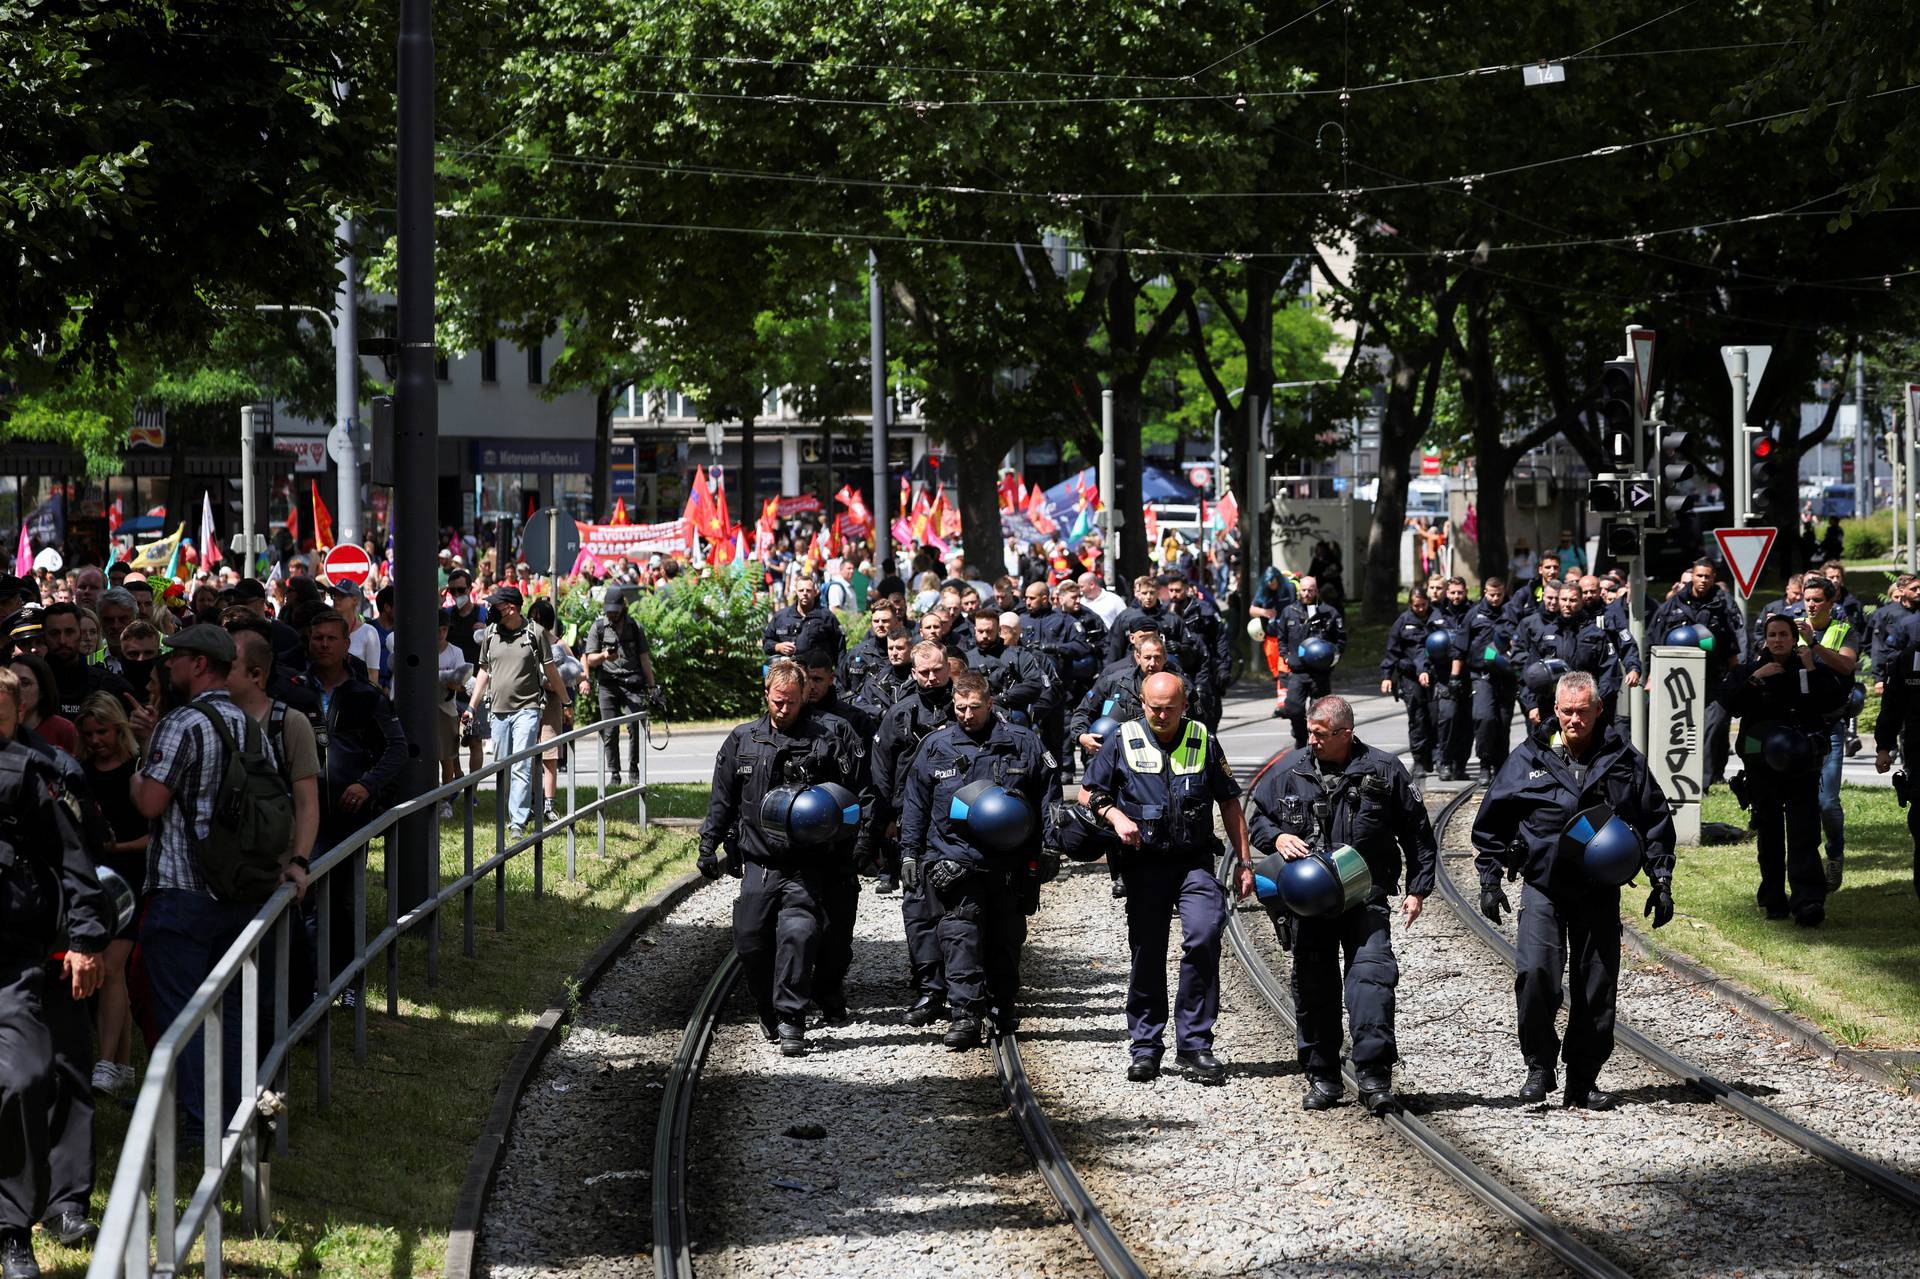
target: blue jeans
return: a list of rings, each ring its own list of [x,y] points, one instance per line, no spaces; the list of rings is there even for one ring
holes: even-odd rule
[[[491,736],[494,758],[498,760],[531,748],[537,743],[541,717],[541,706],[535,705],[503,714],[496,712],[492,715]],[[508,791],[508,825],[525,828],[531,818],[531,796],[534,759],[530,757],[509,768],[510,784]]]
[[[1843,860],[1845,843],[1844,814],[1841,804],[1840,793],[1848,723],[1844,718],[1829,731],[1826,752],[1822,762],[1818,792],[1821,824],[1825,833],[1827,858],[1836,862]]]
[[[154,1018],[164,1033],[257,911],[257,907],[224,902],[202,893],[176,889],[160,889],[152,894],[142,924],[140,938],[142,964],[150,988]],[[176,1097],[186,1116],[181,1138],[196,1141],[204,1131],[204,1036],[198,1032],[183,1046],[176,1073]],[[237,975],[224,994],[222,1024],[222,1099],[223,1119],[237,1107],[241,1040],[241,980]],[[271,1043],[272,945],[260,948],[263,1016],[258,1043],[263,1052]]]

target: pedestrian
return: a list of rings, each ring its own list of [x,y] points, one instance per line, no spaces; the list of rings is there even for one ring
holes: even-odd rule
[[[1815,662],[1839,681],[1843,692],[1842,704],[1828,708],[1828,720],[1813,740],[1820,766],[1818,801],[1826,848],[1825,878],[1828,894],[1838,890],[1844,878],[1845,838],[1845,812],[1841,797],[1843,768],[1848,746],[1848,709],[1844,694],[1852,693],[1858,664],[1859,642],[1854,624],[1837,610],[1836,592],[1827,577],[1809,573],[1803,585],[1804,615],[1796,620],[1801,646]]]
[[[794,584],[790,597],[793,602],[774,613],[767,624],[762,637],[762,649],[769,657],[778,656],[791,657],[800,652],[822,647],[837,655],[845,649],[843,633],[832,612],[821,605],[819,587],[810,576],[803,576]]]
[[[742,879],[733,912],[733,938],[766,1040],[778,1043],[783,1056],[802,1056],[807,1052],[806,1021],[832,868],[839,856],[819,844],[834,842],[838,833],[793,828],[788,816],[769,816],[764,803],[773,791],[797,792],[828,783],[844,787],[855,777],[857,744],[845,722],[811,714],[806,704],[806,672],[796,661],[777,657],[765,674],[765,714],[731,730],[716,756],[709,808],[701,829],[697,869],[710,880],[725,872]]]
[[[557,689],[550,688],[542,703],[539,739],[544,744],[564,735],[571,727],[574,711],[572,691],[585,676],[585,667],[572,652],[559,632],[557,615],[550,599],[540,598],[532,601],[526,610],[529,622],[545,631],[552,651],[552,659],[559,681]],[[555,746],[542,753],[542,799],[544,820],[550,824],[558,820],[557,797],[561,757],[566,748]]]
[[[476,663],[477,672],[462,723],[476,720],[484,704],[489,707],[494,758],[498,762],[533,748],[539,739],[542,714],[549,695],[565,699],[549,636],[523,614],[524,595],[515,585],[501,585],[487,600],[493,620],[480,635]],[[510,843],[521,840],[532,815],[533,761],[531,756],[508,767],[507,836]]]
[[[1523,1102],[1540,1103],[1556,1088],[1555,1057],[1564,1053],[1567,1107],[1612,1110],[1617,1098],[1598,1087],[1598,1077],[1613,1048],[1621,933],[1620,888],[1587,872],[1579,832],[1607,829],[1616,816],[1638,846],[1635,870],[1644,869],[1653,885],[1644,910],[1657,930],[1672,920],[1675,835],[1667,800],[1621,726],[1605,717],[1596,680],[1585,671],[1562,675],[1552,693],[1553,716],[1515,750],[1492,784],[1473,825],[1472,838],[1481,890],[1481,911],[1496,924],[1511,906],[1501,886],[1502,875],[1523,880],[1516,938],[1519,1041],[1528,1074],[1518,1095]],[[1569,964],[1573,981],[1564,1047],[1555,1028]]]
[[[1442,596],[1434,601],[1428,621],[1429,636],[1415,655],[1421,682],[1431,695],[1435,745],[1440,781],[1463,781],[1472,743],[1471,692],[1466,663],[1470,608],[1465,580],[1456,576],[1445,579]]]
[[[1182,940],[1178,994],[1174,1007],[1176,1062],[1202,1084],[1224,1084],[1227,1071],[1212,1052],[1219,1002],[1220,945],[1229,903],[1214,868],[1224,849],[1212,822],[1217,807],[1236,860],[1234,890],[1243,899],[1253,891],[1247,828],[1239,793],[1219,742],[1206,725],[1187,718],[1188,698],[1184,679],[1164,672],[1148,677],[1142,688],[1144,716],[1109,734],[1087,768],[1080,795],[1096,818],[1110,824],[1124,851],[1129,890],[1126,900],[1130,962],[1126,1012],[1129,1035],[1129,1081],[1150,1082],[1159,1075],[1169,1011],[1166,970],[1170,915],[1180,920]]]
[[[1111,630],[1113,623],[1127,607],[1127,602],[1117,594],[1107,590],[1099,573],[1089,571],[1082,574],[1078,581],[1081,603],[1098,617],[1105,628]]]
[[[812,1001],[818,1013],[809,1025],[845,1026],[851,1021],[844,986],[852,961],[860,891],[857,869],[857,830],[852,837],[821,851],[824,924],[816,960]],[[834,681],[835,659],[825,649],[805,651],[797,658],[807,677],[805,697],[809,712],[820,719],[840,721],[855,746],[851,770],[843,770],[842,783],[872,806],[869,761],[878,725],[877,717],[865,707],[841,695]]]
[[[641,711],[658,688],[651,659],[651,645],[646,631],[631,611],[633,588],[608,586],[602,612],[589,629],[582,655],[585,671],[580,686],[583,693],[593,689],[599,718],[604,721]],[[623,775],[619,728],[604,729],[601,738],[609,785],[622,785]],[[637,780],[641,764],[639,753],[645,744],[641,725],[637,722],[628,726],[629,752]]]
[[[131,789],[139,752],[122,702],[110,694],[96,693],[83,704],[76,726],[80,739],[79,758],[86,773],[89,787],[108,829],[108,842],[94,853],[95,861],[120,875],[138,900],[144,893],[151,826],[133,804]],[[97,1057],[91,1080],[93,1090],[118,1097],[131,1091],[136,1077],[131,1061],[132,1015],[127,979],[129,962],[139,929],[135,920],[115,932],[104,953],[95,1029]]]
[[[1400,914],[1405,928],[1415,924],[1435,883],[1439,856],[1431,825],[1409,774],[1395,757],[1364,743],[1355,735],[1352,709],[1343,697],[1320,698],[1308,715],[1308,749],[1294,752],[1255,784],[1249,820],[1253,847],[1291,861],[1349,846],[1364,859],[1372,883],[1366,897],[1336,914],[1306,917],[1275,914],[1283,945],[1291,938],[1298,1055],[1309,1084],[1302,1105],[1313,1112],[1332,1108],[1344,1092],[1340,1071],[1342,1003],[1351,1029],[1352,1059],[1363,1106],[1376,1115],[1396,1108],[1391,1072],[1398,1056],[1393,1000],[1400,972],[1391,942],[1391,897],[1406,879]]]
[[[1413,779],[1418,783],[1433,768],[1434,754],[1430,683],[1420,682],[1420,657],[1429,629],[1432,608],[1425,586],[1415,585],[1409,589],[1407,606],[1389,627],[1380,665],[1380,694],[1392,696],[1405,707]]]
[[[992,691],[983,675],[970,670],[953,679],[954,724],[937,730],[922,744],[905,781],[901,821],[902,884],[917,890],[924,880],[940,906],[938,931],[952,1021],[942,1042],[958,1052],[979,1046],[988,1020],[1003,1035],[1017,1029],[1020,955],[1027,932],[1026,918],[1037,909],[1039,884],[1035,869],[1051,804],[1059,795],[1055,760],[1046,752],[1036,733],[995,716]]]

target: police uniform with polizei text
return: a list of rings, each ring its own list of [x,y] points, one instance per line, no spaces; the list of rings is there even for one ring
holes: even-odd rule
[[[1564,1051],[1569,1096],[1590,1090],[1612,1050],[1621,936],[1620,888],[1591,881],[1578,855],[1566,848],[1566,836],[1581,814],[1603,804],[1639,835],[1647,873],[1670,902],[1675,834],[1666,798],[1620,725],[1604,718],[1594,726],[1595,741],[1584,763],[1571,756],[1554,723],[1543,724],[1520,745],[1494,780],[1476,818],[1471,834],[1482,893],[1499,893],[1502,874],[1524,880],[1517,926],[1518,973],[1516,983],[1520,1046],[1529,1069],[1550,1073],[1562,1046],[1554,1025],[1563,994],[1563,971],[1571,963],[1571,999]]]
[[[1409,750],[1416,769],[1424,772],[1432,770],[1434,759],[1434,741],[1431,710],[1431,690],[1418,682],[1419,667],[1417,659],[1425,639],[1431,610],[1424,617],[1409,607],[1400,614],[1389,628],[1380,667],[1381,680],[1391,682],[1396,698],[1405,706],[1408,728]]]
[[[1091,611],[1083,608],[1076,614],[1048,606],[1027,611],[1022,647],[1031,647],[1049,659],[1062,684],[1071,692],[1084,691],[1097,676],[1106,637],[1105,628]]]
[[[949,1004],[955,1018],[981,1019],[991,1011],[1001,1030],[1012,1029],[1019,984],[1019,957],[1027,932],[1026,918],[1037,906],[1037,889],[1030,858],[1041,848],[1043,822],[1059,792],[1055,762],[1034,732],[993,716],[978,739],[957,723],[937,730],[921,744],[902,790],[901,845],[903,860],[919,860],[923,881],[937,898],[941,912],[936,929],[940,941]],[[969,827],[966,805],[957,801],[957,793],[973,782],[990,782],[1025,801],[1035,823],[1028,848],[1004,853],[989,848]]]
[[[858,642],[848,647],[839,657],[835,672],[835,685],[853,695],[863,688],[869,679],[888,666],[886,638],[870,632]]]
[[[813,980],[829,885],[846,864],[855,830],[826,846],[803,846],[761,822],[762,800],[775,788],[830,783],[856,788],[864,748],[845,721],[802,711],[790,729],[782,732],[767,715],[732,729],[717,754],[709,809],[701,830],[700,853],[704,873],[710,873],[722,844],[729,850],[729,870],[743,879],[732,911],[735,946],[764,1025],[802,1026]]]
[[[881,719],[870,764],[874,801],[869,821],[862,833],[862,859],[878,868],[897,867],[899,852],[898,831],[889,836],[888,829],[901,820],[906,780],[922,743],[936,731],[954,723],[951,683],[936,689],[911,689]],[[938,929],[939,903],[925,883],[902,884],[901,905],[911,981],[916,997],[915,1008],[925,1015],[922,1021],[944,1014],[948,997]]]
[[[1844,708],[1849,685],[1835,672],[1817,661],[1807,669],[1796,650],[1783,663],[1785,669],[1756,681],[1755,674],[1776,661],[1762,648],[1753,659],[1735,666],[1717,692],[1718,701],[1740,725],[1733,744],[1746,772],[1737,792],[1752,811],[1760,875],[1755,901],[1773,918],[1823,915],[1827,889],[1820,853],[1819,788],[1820,762],[1831,727],[1830,717]]]
[[[1516,651],[1516,623],[1503,607],[1494,608],[1483,598],[1468,609],[1466,665],[1472,688],[1472,714],[1475,727],[1475,752],[1484,774],[1498,771],[1510,753],[1513,716],[1517,698],[1519,663]]]
[[[1120,721],[1137,718],[1143,713],[1141,689],[1147,675],[1130,656],[1107,667],[1071,713],[1068,721],[1067,736],[1070,747],[1091,730],[1091,724],[1106,716]],[[1167,672],[1185,676],[1182,666],[1169,655],[1165,668]]]
[[[1258,855],[1273,853],[1280,834],[1295,835],[1317,850],[1351,846],[1366,862],[1373,886],[1365,900],[1336,915],[1293,920],[1292,988],[1297,1010],[1297,1050],[1302,1067],[1315,1085],[1339,1094],[1342,994],[1351,1031],[1353,1064],[1363,1091],[1384,1091],[1398,1056],[1394,1013],[1399,968],[1391,944],[1389,897],[1398,890],[1404,867],[1407,895],[1426,897],[1434,888],[1438,853],[1430,821],[1405,768],[1394,757],[1353,738],[1345,765],[1322,765],[1309,750],[1296,750],[1254,784],[1248,817],[1250,842]]]
[[[1457,779],[1463,775],[1472,746],[1471,691],[1465,660],[1467,651],[1470,607],[1464,599],[1457,607],[1445,601],[1434,602],[1428,618],[1428,633],[1438,632],[1448,636],[1446,653],[1439,656],[1423,645],[1415,660],[1429,677],[1436,754],[1444,772]],[[1452,672],[1456,661],[1462,665],[1458,676]]]
[[[838,657],[845,648],[844,634],[831,610],[819,603],[810,611],[803,612],[797,604],[788,604],[773,614],[763,632],[762,649],[770,658],[777,655],[777,644],[788,641],[795,645],[792,653],[797,654],[819,649]]]
[[[1310,638],[1324,639],[1332,645],[1337,655],[1345,650],[1346,640],[1343,618],[1338,610],[1322,601],[1309,605],[1296,600],[1282,611],[1279,619],[1281,652],[1293,668],[1281,686],[1281,717],[1291,721],[1296,748],[1306,743],[1306,718],[1311,700],[1331,693],[1331,672],[1302,670],[1298,656],[1300,646]]]
[[[0,740],[0,1233],[23,1236],[48,1214],[54,1140],[53,1118],[58,1094],[54,1073],[54,1037],[47,1018],[52,984],[69,980],[49,957],[60,950],[97,955],[106,949],[118,923],[95,874],[77,814],[53,765],[23,744]]]
[[[1876,678],[1886,684],[1874,732],[1876,751],[1890,754],[1897,750],[1903,765],[1894,778],[1896,792],[1907,813],[1907,826],[1913,842],[1913,878],[1916,893],[1920,893],[1920,803],[1915,802],[1911,779],[1914,765],[1920,761],[1920,613],[1899,622],[1885,646],[1885,666],[1876,666]]]
[[[1107,737],[1087,768],[1081,785],[1097,815],[1113,805],[1140,826],[1140,846],[1109,857],[1124,855],[1130,972],[1125,1011],[1133,1060],[1158,1063],[1169,1013],[1166,968],[1170,914],[1178,916],[1183,934],[1180,973],[1173,1013],[1178,1053],[1211,1051],[1218,1011],[1220,949],[1228,902],[1214,869],[1223,849],[1213,821],[1215,803],[1238,798],[1242,791],[1227,765],[1221,745],[1204,724],[1183,717],[1169,742],[1161,742],[1145,719],[1131,719]]]

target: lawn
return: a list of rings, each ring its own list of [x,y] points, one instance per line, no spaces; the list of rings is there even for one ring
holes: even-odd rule
[[[686,832],[637,829],[624,804],[624,820],[609,823],[606,859],[599,858],[593,822],[583,822],[577,845],[578,882],[566,882],[564,838],[546,845],[544,899],[533,900],[531,852],[507,866],[507,931],[494,933],[491,884],[477,890],[476,958],[461,956],[462,917],[457,899],[442,916],[441,983],[436,991],[426,986],[424,941],[402,941],[400,1017],[385,1017],[384,958],[368,969],[368,1055],[363,1066],[353,1062],[351,1015],[332,1017],[333,1105],[326,1117],[315,1114],[312,1050],[296,1050],[291,1075],[290,1151],[274,1160],[274,1234],[260,1239],[238,1238],[238,1206],[229,1181],[227,1260],[237,1274],[353,1275],[354,1279],[389,1279],[442,1272],[449,1225],[465,1168],[504,1067],[539,1014],[566,990],[568,979],[618,922],[691,864],[694,842]],[[99,1185],[95,1194],[96,1219],[103,1210],[129,1112],[109,1102],[97,1114]],[[83,1274],[88,1254],[59,1248],[36,1235],[37,1252],[50,1274]],[[450,879],[462,867],[462,830],[457,821],[442,828],[442,876]],[[483,791],[476,810],[476,845],[482,856],[492,847],[493,795]],[[684,807],[705,787],[655,787],[655,811]],[[370,895],[378,895],[382,862],[376,845],[369,874]],[[384,899],[369,902],[369,918],[384,918]]]
[[[1838,1042],[1866,1049],[1913,1050],[1920,1042],[1920,903],[1914,892],[1912,841],[1890,788],[1847,786],[1843,791],[1848,833],[1845,886],[1829,899],[1825,924],[1806,930],[1788,921],[1769,921],[1755,904],[1756,850],[1752,839],[1733,845],[1682,849],[1675,878],[1676,919],[1655,939],[1802,1016]],[[1715,788],[1706,799],[1702,819],[1746,827],[1746,815],[1724,788]],[[1639,898],[1624,913],[1633,926],[1646,929]]]

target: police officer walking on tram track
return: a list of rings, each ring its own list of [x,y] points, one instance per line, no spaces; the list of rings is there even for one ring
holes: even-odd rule
[[[1847,684],[1806,648],[1797,648],[1796,621],[1776,614],[1765,623],[1762,649],[1730,673],[1717,694],[1739,726],[1734,745],[1745,771],[1734,779],[1734,793],[1752,813],[1751,825],[1757,835],[1760,880],[1755,898],[1770,920],[1791,917],[1807,927],[1822,922],[1827,888],[1820,857],[1819,773],[1825,742],[1832,735],[1832,717],[1846,706]]]
[[[797,662],[785,658],[773,662],[765,678],[767,713],[732,730],[717,754],[709,809],[701,830],[697,868],[710,880],[725,871],[743,880],[732,910],[734,941],[767,1038],[789,1057],[806,1053],[805,1020],[831,887],[848,857],[858,827],[857,786],[864,748],[845,721],[813,714],[806,708],[806,673]]]
[[[1000,1034],[1016,1029],[1020,955],[1027,932],[1026,918],[1037,910],[1039,882],[1047,878],[1048,857],[1042,855],[1043,825],[1059,792],[1055,762],[1032,731],[994,715],[991,689],[980,674],[968,670],[953,679],[954,724],[935,731],[921,746],[906,779],[901,818],[902,886],[929,886],[941,909],[937,927],[952,1018],[944,1043],[956,1051],[979,1046],[988,1017]]]
[[[1364,1106],[1376,1115],[1397,1108],[1390,1077],[1398,1055],[1394,1020],[1398,965],[1391,944],[1389,897],[1399,889],[1404,862],[1406,884],[1400,912],[1405,927],[1414,924],[1435,884],[1437,851],[1431,824],[1406,770],[1395,757],[1360,741],[1354,734],[1352,709],[1343,697],[1323,697],[1308,714],[1308,749],[1292,753],[1254,786],[1250,818],[1252,846],[1294,861],[1348,845],[1366,862],[1372,885],[1365,898],[1336,914],[1299,918],[1286,913],[1275,917],[1285,945],[1291,932],[1299,1059],[1309,1081],[1302,1107],[1316,1111],[1331,1109],[1343,1094],[1340,1069],[1342,995],[1351,1031],[1353,1064]]]
[[[100,885],[77,817],[54,765],[18,741],[19,685],[12,673],[0,669],[0,1269],[8,1279],[35,1279],[40,1273],[31,1248],[31,1230],[51,1209],[54,1115],[60,1086],[55,1077],[55,1030],[49,1021],[57,981],[74,1002],[91,997],[104,976],[101,957],[118,925],[111,904]],[[70,1212],[54,1228],[66,1239]]]
[[[945,648],[932,640],[916,644],[911,655],[914,686],[881,719],[870,764],[874,802],[856,850],[856,861],[881,873],[898,872],[900,821],[906,779],[922,742],[940,728],[954,723],[952,674]],[[910,1026],[925,1026],[948,1016],[947,991],[938,927],[939,903],[924,882],[902,883],[901,906],[911,982],[915,998],[904,1019]]]
[[[1671,921],[1675,834],[1666,798],[1622,728],[1605,717],[1596,681],[1588,672],[1562,676],[1553,694],[1554,721],[1539,727],[1508,759],[1481,806],[1472,830],[1483,913],[1497,924],[1511,906],[1501,886],[1502,875],[1524,879],[1516,934],[1519,1041],[1528,1072],[1518,1096],[1526,1103],[1542,1102],[1556,1087],[1554,1062],[1563,1047],[1555,1029],[1567,966],[1571,963],[1571,1001],[1564,1049],[1567,1107],[1610,1110],[1617,1099],[1597,1086],[1599,1073],[1612,1051],[1620,951],[1620,887],[1643,868],[1653,884],[1644,910],[1656,929]]]
[[[1213,829],[1213,809],[1218,807],[1236,858],[1235,889],[1242,898],[1253,891],[1251,863],[1239,786],[1229,770],[1221,746],[1205,725],[1187,718],[1187,692],[1181,677],[1163,672],[1147,678],[1142,689],[1145,718],[1128,721],[1108,737],[1090,763],[1082,784],[1082,801],[1115,831],[1127,862],[1130,971],[1126,1008],[1130,1045],[1129,1081],[1149,1082],[1159,1075],[1168,1011],[1166,960],[1170,914],[1178,917],[1182,932],[1180,975],[1174,1014],[1177,1063],[1202,1084],[1224,1084],[1226,1071],[1212,1052],[1218,1008],[1220,951],[1228,904],[1215,870],[1222,846]]]
[[[1505,608],[1506,588],[1503,578],[1491,577],[1484,582],[1482,598],[1467,612],[1467,664],[1472,692],[1471,702],[1475,748],[1482,780],[1490,780],[1510,754],[1512,722],[1517,696],[1518,667],[1515,655],[1516,624]]]
[[[857,834],[852,844],[843,841],[836,851],[845,854],[825,867],[825,921],[815,963],[813,1001],[818,1011],[815,1023],[838,1027],[850,1022],[843,981],[851,967],[860,891],[856,865]],[[806,697],[809,713],[824,719],[837,719],[846,725],[861,750],[846,785],[870,805],[869,755],[877,727],[877,718],[865,707],[841,696],[834,682],[835,659],[823,649],[805,651],[799,659],[807,674]]]
[[[819,602],[819,586],[809,577],[802,577],[795,583],[793,601],[773,614],[763,631],[762,648],[769,657],[790,657],[812,648],[823,647],[837,655],[845,649],[844,636],[834,614]]]
[[[1837,676],[1847,697],[1853,695],[1859,648],[1856,625],[1836,610],[1834,588],[1826,577],[1809,573],[1803,585],[1804,615],[1796,620],[1801,644],[1817,664]],[[1829,720],[1813,743],[1819,766],[1819,812],[1826,843],[1825,877],[1828,894],[1839,890],[1843,879],[1845,848],[1845,814],[1841,799],[1842,772],[1847,751],[1849,703],[1843,699],[1842,705],[1829,711]]]
[[[1302,576],[1297,585],[1297,599],[1280,612],[1280,650],[1293,669],[1282,685],[1280,715],[1292,723],[1296,749],[1307,744],[1307,714],[1312,700],[1331,692],[1330,674],[1332,662],[1322,667],[1303,659],[1302,648],[1310,641],[1323,641],[1331,647],[1335,663],[1347,644],[1344,623],[1340,611],[1320,601],[1317,580]]]
[[[1430,693],[1435,747],[1441,781],[1462,781],[1472,745],[1470,694],[1466,663],[1469,604],[1464,580],[1456,576],[1446,579],[1444,598],[1433,602],[1427,623],[1429,631],[1415,660],[1421,672],[1421,683]]]
[[[1392,695],[1405,706],[1413,777],[1418,782],[1433,768],[1434,744],[1431,710],[1431,690],[1419,680],[1418,656],[1423,648],[1432,610],[1426,588],[1415,585],[1409,592],[1408,606],[1389,628],[1380,667],[1382,695]]]

